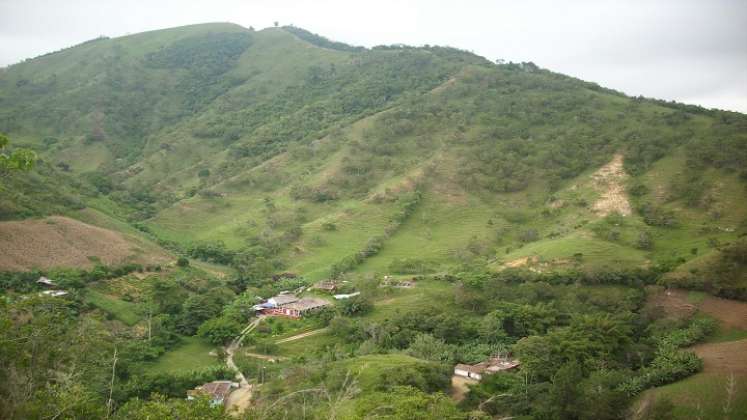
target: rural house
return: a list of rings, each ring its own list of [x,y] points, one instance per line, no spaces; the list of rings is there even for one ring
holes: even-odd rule
[[[478,381],[482,379],[484,375],[488,375],[503,371],[511,370],[519,366],[520,362],[516,359],[509,359],[498,356],[490,358],[486,361],[474,365],[462,364],[457,364],[454,369],[454,375],[461,376],[467,378],[474,379]]]
[[[207,383],[197,387],[192,390],[187,391],[187,399],[192,400],[200,396],[204,396],[206,395],[210,397],[210,403],[214,406],[223,405],[226,397],[232,392],[233,388],[237,388],[238,384],[234,382],[223,380],[225,381],[215,381]]]
[[[327,300],[316,298],[304,298],[300,299],[293,295],[287,294],[282,294],[266,300],[267,302],[254,306],[254,309],[266,315],[283,316],[287,316],[293,318],[299,318],[307,313],[331,304]]]

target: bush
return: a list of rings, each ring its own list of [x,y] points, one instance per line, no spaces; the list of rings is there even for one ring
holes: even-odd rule
[[[224,317],[215,318],[205,321],[198,329],[197,334],[211,343],[217,345],[225,344],[235,337],[239,335],[242,329],[242,325],[235,321]]]
[[[177,261],[176,265],[180,267],[185,267],[189,266],[190,263],[188,259],[184,257],[179,257]]]
[[[699,372],[702,368],[702,362],[695,353],[687,351],[682,351],[671,348],[665,348],[660,350],[650,366],[640,370],[638,375],[625,382],[620,386],[620,390],[631,396],[636,395],[645,390],[652,387],[668,384],[685,378]]]
[[[337,305],[339,312],[343,315],[348,316],[361,315],[365,314],[369,312],[373,309],[373,304],[367,299],[360,295],[349,298],[341,300]]]

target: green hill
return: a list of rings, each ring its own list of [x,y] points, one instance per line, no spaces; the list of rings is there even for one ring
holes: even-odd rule
[[[262,277],[278,271],[294,271],[312,280],[348,272],[406,274],[442,272],[466,263],[484,264],[495,270],[523,266],[536,271],[650,268],[667,271],[725,247],[746,232],[747,116],[626,95],[525,63],[494,64],[472,53],[444,47],[381,46],[367,49],[334,42],[292,26],[255,31],[223,22],[147,32],[118,38],[100,38],[11,66],[0,72],[0,131],[8,134],[14,145],[35,149],[43,161],[32,175],[4,179],[0,217],[10,219],[68,212],[88,205],[135,226],[163,244],[195,257],[236,266],[244,277]]]

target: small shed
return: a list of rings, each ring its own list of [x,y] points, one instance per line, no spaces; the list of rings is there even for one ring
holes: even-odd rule
[[[42,276],[35,282],[38,284],[48,287],[56,287],[57,285],[54,281],[44,276]]]
[[[454,375],[461,376],[467,378],[478,380],[478,381],[482,379],[482,375],[485,369],[476,365],[457,364],[454,369]]]
[[[460,376],[477,380],[481,380],[484,375],[488,375],[517,368],[520,364],[519,359],[511,359],[497,356],[473,365],[461,364],[457,364],[454,369],[454,375]]]

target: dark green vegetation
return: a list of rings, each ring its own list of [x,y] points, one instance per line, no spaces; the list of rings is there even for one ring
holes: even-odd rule
[[[331,277],[346,281],[343,292],[362,291],[360,296],[303,321],[264,321],[245,340],[247,350],[281,358],[277,364],[239,352],[235,363],[258,386],[248,415],[269,418],[362,418],[373,411],[392,418],[478,418],[482,416],[525,416],[529,418],[620,418],[641,391],[688,377],[703,366],[686,348],[708,336],[712,327],[694,318],[673,321],[647,308],[644,287],[667,284],[701,290],[729,298],[746,300],[747,166],[747,116],[625,95],[525,63],[495,64],[473,54],[446,47],[383,46],[367,49],[334,42],[296,27],[251,30],[229,24],[205,24],[92,41],[3,69],[0,73],[0,128],[16,146],[34,151],[39,159],[34,171],[19,173],[26,152],[4,152],[0,161],[0,219],[18,219],[54,214],[78,215],[77,209],[92,207],[118,223],[112,228],[137,232],[179,255],[173,266],[49,270],[71,294],[61,299],[37,297],[36,272],[0,274],[3,296],[2,342],[1,416],[23,418],[65,416],[83,418],[112,416],[221,416],[220,410],[180,401],[187,389],[207,380],[229,376],[219,349],[244,328],[258,299]],[[453,363],[476,363],[495,353],[508,351],[521,358],[521,372],[493,376],[472,388],[459,405],[447,397]],[[385,274],[420,278],[413,290],[378,286]],[[323,326],[326,330],[296,341],[276,342]],[[668,411],[665,401],[650,410]]]

